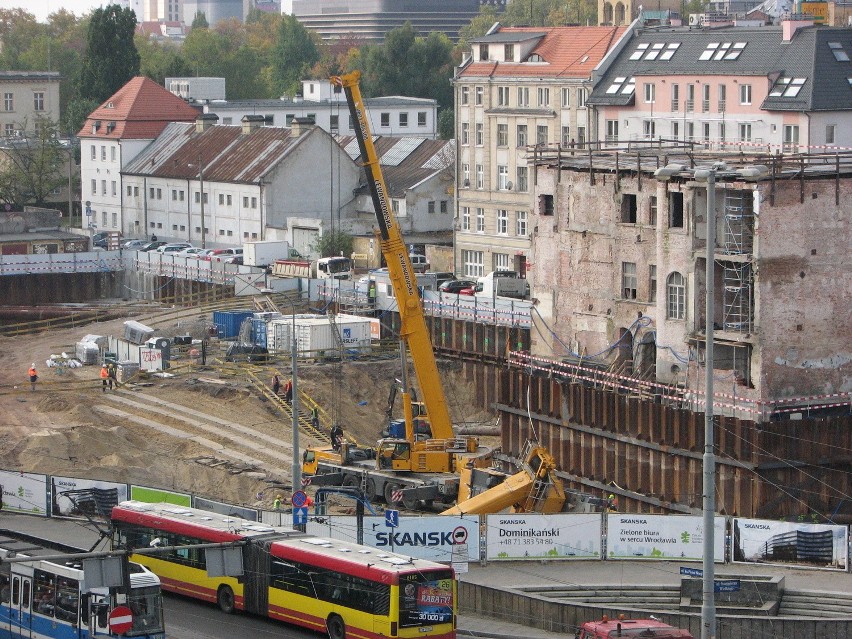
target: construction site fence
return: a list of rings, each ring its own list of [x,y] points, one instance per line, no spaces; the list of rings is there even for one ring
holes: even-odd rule
[[[467,562],[590,560],[594,561],[645,560],[656,562],[701,562],[703,558],[703,515],[627,514],[608,508],[601,512],[543,514],[443,515],[402,514],[395,529],[387,528],[384,515],[364,516],[361,527],[353,515],[327,515],[323,501],[317,500],[314,513],[309,513],[307,533],[355,542],[360,527],[365,545],[421,558],[450,563]],[[33,473],[5,469],[0,471],[4,512],[45,517],[107,519],[113,506],[127,499],[150,503],[167,502],[179,507],[190,507],[274,526],[294,528],[294,516],[289,506],[278,510],[231,503],[178,490],[97,479]],[[777,564],[792,567],[849,572],[849,526],[826,523],[749,519],[726,516],[715,516],[713,554],[715,563]],[[282,490],[281,486],[257,493],[254,501],[272,503]],[[798,553],[791,553],[791,545],[802,544]]]
[[[92,251],[85,252],[42,254],[16,255],[0,255],[0,276],[26,275],[58,273],[84,273],[122,271],[126,268],[122,251]]]

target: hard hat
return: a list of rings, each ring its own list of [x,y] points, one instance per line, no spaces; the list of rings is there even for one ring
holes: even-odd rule
[[[279,494],[277,495],[276,496],[277,499],[281,499],[283,497]]]
[[[36,365],[34,362],[31,364],[31,368],[32,367],[34,368]]]

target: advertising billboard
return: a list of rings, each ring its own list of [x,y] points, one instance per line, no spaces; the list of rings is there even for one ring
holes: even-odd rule
[[[487,516],[486,549],[486,558],[490,560],[505,560],[576,559],[601,558],[601,514],[558,514],[552,515],[530,514],[508,514]]]
[[[677,515],[626,514],[611,513],[607,517],[607,559],[702,560],[704,540],[702,516]],[[714,517],[714,562],[724,562],[725,522],[724,517]]]
[[[732,533],[732,561],[746,563],[766,563],[791,566],[841,570],[848,570],[848,530],[847,526],[823,524],[734,518]]]

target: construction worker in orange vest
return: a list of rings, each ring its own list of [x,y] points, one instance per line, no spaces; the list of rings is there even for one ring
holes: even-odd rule
[[[106,365],[107,364],[103,364],[100,373],[100,377],[102,381],[102,392],[106,392],[107,387],[109,379],[109,372]]]
[[[35,363],[32,364],[28,371],[28,375],[31,383],[31,390],[34,391],[36,382],[38,378],[36,367]]]

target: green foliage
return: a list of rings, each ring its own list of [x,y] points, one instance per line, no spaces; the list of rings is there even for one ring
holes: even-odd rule
[[[26,205],[45,206],[52,191],[67,184],[67,163],[69,159],[69,152],[58,141],[58,127],[56,123],[46,118],[37,118],[35,127],[29,127],[25,121],[21,128],[28,132],[0,151],[0,204],[8,204],[18,211]],[[31,133],[36,127],[39,132]]]
[[[93,10],[89,27],[87,45],[81,73],[79,94],[83,97],[103,102],[140,72],[140,57],[134,42],[136,19],[135,13],[129,9],[123,9],[118,5],[110,5],[105,8]]]
[[[455,134],[454,109],[450,108],[441,110],[438,117],[438,132],[441,139],[446,140],[453,139]]]
[[[205,12],[201,11],[197,11],[194,17],[191,25],[191,29],[209,29],[209,24],[207,20]]]
[[[513,26],[560,26],[573,23],[582,24],[597,24],[597,3],[593,0],[530,0],[517,0],[508,4],[506,10],[500,17],[501,24]]]
[[[142,34],[137,34],[135,39],[137,49],[140,55],[140,74],[150,78],[163,86],[166,77],[182,77],[191,75],[191,70],[181,53],[179,46],[170,42],[161,42],[148,38]]]
[[[273,89],[278,95],[288,94],[293,95],[301,89],[301,80],[305,79],[309,71],[321,58],[317,43],[318,35],[308,31],[293,15],[283,15],[280,23],[278,35],[272,54],[271,62],[273,71],[272,76],[274,84]]]
[[[69,132],[75,135],[80,131],[89,114],[97,108],[101,104],[91,99],[79,98],[70,103],[63,112],[61,127],[63,132]]]
[[[347,256],[352,254],[354,242],[353,237],[349,232],[341,230],[323,232],[310,248],[321,257],[329,257],[342,255]]]
[[[465,49],[469,49],[470,42],[474,39],[485,35],[490,28],[497,22],[502,19],[493,5],[481,5],[479,14],[471,20],[469,24],[461,28],[459,32],[459,40],[458,45]]]

